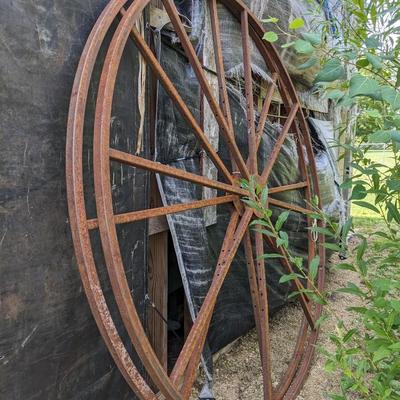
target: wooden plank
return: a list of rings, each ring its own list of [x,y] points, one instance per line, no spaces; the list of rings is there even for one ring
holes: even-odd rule
[[[167,371],[168,348],[167,346],[168,340],[168,328],[160,313],[166,321],[168,318],[168,230],[164,230],[154,234],[157,225],[161,229],[163,224],[159,225],[155,223],[163,220],[153,218],[153,223],[149,223],[148,252],[148,294],[153,307],[149,307],[147,322],[150,341],[158,358]],[[156,207],[162,205],[161,199],[154,174],[151,174],[150,181],[150,207]],[[153,234],[149,235],[152,228]]]
[[[148,269],[148,294],[155,307],[149,307],[148,320],[148,327],[149,337],[154,350],[158,358],[167,371],[167,363],[168,355],[167,348],[168,332],[167,325],[158,313],[157,310],[162,314],[166,321],[168,317],[168,232],[162,232],[149,236],[148,244],[149,248]]]

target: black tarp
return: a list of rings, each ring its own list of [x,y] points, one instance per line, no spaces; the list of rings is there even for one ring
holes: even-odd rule
[[[6,400],[55,400],[132,399],[133,395],[116,367],[101,338],[90,311],[82,287],[74,256],[67,212],[65,178],[65,147],[67,115],[73,80],[81,52],[92,27],[107,1],[79,1],[43,0],[31,2],[17,0],[0,2],[0,280],[0,398]],[[113,109],[111,142],[114,147],[134,153],[136,147],[135,138],[139,120],[136,100],[138,75],[136,50],[128,44],[119,70],[115,103]],[[121,249],[129,282],[140,314],[144,316],[146,230],[144,223],[121,227],[117,233],[123,238]],[[117,212],[146,208],[147,178],[143,172],[113,164],[112,171],[114,205]],[[86,120],[84,153],[85,191],[89,218],[95,216],[92,175],[92,131],[96,84],[91,87],[88,106],[89,112]],[[98,233],[94,232],[92,236],[96,259],[110,308],[115,311],[100,249]],[[95,71],[93,84],[99,79],[99,64]]]
[[[168,216],[168,220],[187,298],[193,315],[198,312],[210,286],[230,214],[229,207],[217,206],[217,220],[210,224],[203,210],[193,210]],[[210,353],[214,353],[251,329],[254,323],[244,249],[240,247],[218,298],[208,337],[208,346],[205,353],[210,379],[212,368]],[[181,117],[179,111],[160,85],[158,97],[157,134],[157,161],[196,174],[202,174],[201,160],[204,156],[191,128]],[[160,57],[163,68],[173,80],[183,99],[198,121],[201,114],[201,94],[198,82],[192,69],[179,47],[175,47],[165,39],[162,43]],[[323,132],[314,130],[313,147],[324,206],[324,210],[333,218],[339,219],[342,209],[340,193],[335,181],[335,162],[323,139]],[[298,164],[297,148],[293,137],[289,136],[282,149],[270,177],[268,185],[272,187],[289,184],[301,181]],[[161,175],[159,181],[165,204],[186,203],[202,199],[203,193],[200,186]],[[241,91],[241,84],[229,85],[229,97],[237,144],[245,160],[247,157],[247,133],[245,100]],[[267,270],[268,284],[268,296],[271,314],[287,303],[288,285],[278,284],[284,270],[278,260],[268,260]],[[292,253],[305,259],[308,255],[306,221],[304,216],[292,211],[284,228],[288,234]],[[258,163],[260,174],[268,160],[281,127],[280,125],[267,123],[258,154]],[[278,199],[305,207],[305,192],[301,189],[275,195]],[[224,141],[220,138],[218,153],[225,165],[230,166],[230,158]],[[274,218],[284,210],[274,207]],[[265,251],[271,251],[265,242]]]
[[[90,30],[106,2],[45,0],[32,3],[20,0],[0,3],[0,104],[2,117],[0,123],[0,268],[2,283],[0,287],[0,398],[16,400],[41,399],[131,399],[132,395],[107,352],[92,318],[82,288],[74,259],[66,203],[65,174],[65,135],[69,99],[78,60]],[[175,246],[188,296],[197,311],[207,290],[219,251],[229,212],[225,205],[217,208],[217,223],[206,225],[204,213],[197,211],[169,218]],[[240,248],[217,304],[208,341],[209,350],[214,352],[253,327],[253,321],[243,249]],[[158,108],[157,134],[162,144],[158,149],[158,160],[189,171],[200,173],[200,148],[169,97],[160,88]],[[136,99],[137,95],[138,67],[136,50],[128,44],[119,73],[113,110],[111,145],[134,154],[139,121]],[[144,302],[146,287],[146,228],[143,223],[119,228],[123,258],[136,303],[143,318],[145,313]],[[147,176],[135,169],[112,164],[113,199],[116,213],[146,208],[148,184]],[[184,57],[168,44],[161,51],[162,63],[196,118],[200,119],[200,91],[196,80]],[[96,216],[93,196],[91,139],[95,98],[103,50],[94,77],[88,107],[85,131],[84,161],[86,201],[89,217]],[[297,178],[297,161],[293,140],[288,140],[272,174],[270,186],[294,182]],[[201,198],[202,190],[191,185],[165,178],[160,181],[165,202],[175,203]],[[231,88],[230,97],[239,147],[246,153],[246,129],[241,95],[236,88]],[[287,287],[277,284],[281,271],[280,264],[271,262],[268,267],[269,287],[272,311],[286,303]],[[294,212],[287,223],[292,245],[299,254],[304,253],[304,218]],[[279,126],[267,125],[261,148],[259,163],[264,164],[272,148]],[[115,310],[107,281],[97,234],[93,232],[92,239],[110,307]],[[320,174],[325,175],[327,151],[319,146],[315,148]],[[282,195],[286,201],[304,204],[303,195],[298,192]],[[329,198],[337,198],[328,179],[321,192]],[[223,160],[229,165],[226,147],[221,140],[219,150]]]

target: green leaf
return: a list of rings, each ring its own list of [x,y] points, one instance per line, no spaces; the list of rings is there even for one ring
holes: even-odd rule
[[[362,184],[356,184],[353,188],[351,198],[351,200],[359,200],[363,199],[367,196],[367,192],[365,188]]]
[[[313,259],[310,263],[309,268],[309,272],[311,280],[314,281],[317,275],[320,261],[320,258],[317,254],[317,256],[313,258]]]
[[[339,79],[344,79],[346,75],[344,67],[339,59],[329,59],[323,66],[323,67],[316,77],[314,83],[325,82],[332,82]]]
[[[400,342],[396,342],[398,343],[395,343],[389,346],[390,349],[394,351],[400,351]]]
[[[289,42],[282,45],[281,48],[287,48],[291,47],[296,43],[293,41],[291,42]]]
[[[390,104],[394,110],[396,110],[400,109],[400,94],[399,90],[395,90],[395,89],[388,86],[384,86],[383,88],[382,86],[382,96],[383,100]]]
[[[379,101],[382,97],[379,83],[375,80],[367,77],[360,74],[354,74],[350,80],[350,89],[349,93],[350,97],[362,96],[366,96]]]
[[[341,235],[342,233],[342,237],[347,238],[348,235],[353,225],[353,219],[351,216],[345,223],[342,228]]]
[[[323,298],[318,295],[318,294],[311,291],[308,295],[311,299],[311,300],[317,304],[324,305],[328,304],[327,303]]]
[[[275,229],[276,231],[280,231],[280,230],[288,218],[290,213],[289,211],[283,211],[279,216],[275,224]]]
[[[380,43],[377,37],[371,36],[372,37],[368,37],[365,41],[365,46],[366,44],[367,48],[374,49],[379,47]]]
[[[324,243],[323,246],[327,249],[339,252],[340,251],[342,250],[341,247],[335,244],[331,243]]]
[[[294,42],[294,47],[297,53],[302,54],[308,54],[313,52],[314,51],[314,47],[307,41],[300,39],[299,39]]]
[[[312,57],[304,63],[296,67],[301,70],[310,68],[316,64],[318,60],[314,57]]]
[[[393,191],[400,191],[400,179],[391,179],[387,181],[388,187],[388,188]]]
[[[275,32],[269,31],[270,32],[265,32],[263,36],[263,39],[268,42],[272,43],[277,41],[278,40],[278,36]]]
[[[295,19],[289,23],[289,29],[291,29],[295,30],[300,28],[304,26],[304,20],[301,18],[297,18]]]
[[[324,322],[329,318],[329,316],[325,314],[322,314],[317,320],[315,323],[316,328],[317,327],[320,327],[323,323]]]
[[[262,234],[270,237],[275,238],[275,234],[272,232],[265,229],[255,229],[255,231],[262,233]]]
[[[391,351],[386,347],[382,346],[375,352],[374,351],[373,362],[375,363],[380,361],[390,356],[391,355]]]
[[[332,372],[336,370],[337,369],[337,365],[336,364],[333,360],[329,360],[325,362],[325,370],[328,372]],[[335,400],[339,400],[337,397],[339,397],[340,399],[340,396],[338,396],[334,395],[331,397]],[[334,396],[336,397],[337,398],[336,399],[333,397]]]
[[[354,266],[348,263],[341,263],[332,266],[332,269],[337,270],[347,270],[355,272],[356,270]]]
[[[307,228],[309,229],[313,232],[321,233],[322,234],[331,237],[335,237],[336,235],[330,229],[322,227],[314,226]]]
[[[280,278],[279,283],[285,283],[287,282],[295,279],[301,277],[301,275],[295,273],[291,273],[291,274],[284,275]]]
[[[261,256],[256,259],[270,259],[281,258],[285,258],[281,255],[276,253],[270,253],[262,255]]]
[[[331,399],[332,400],[346,400],[346,398],[344,396],[335,394],[331,394],[329,395]],[[329,370],[326,371],[329,372]],[[332,369],[331,373],[333,371]]]
[[[346,293],[358,296],[359,297],[363,298],[365,297],[365,293],[357,286],[354,283],[350,282],[349,282],[347,286],[348,287],[337,289],[338,292]]]
[[[274,17],[270,17],[266,19],[262,19],[262,22],[267,23],[275,23],[279,22],[279,19]]]
[[[242,178],[243,179],[240,179],[239,183],[240,181],[240,184],[241,188],[246,189],[248,189],[248,182],[247,180]]]
[[[350,329],[344,336],[343,338],[343,342],[346,343],[359,331],[356,329]]]
[[[385,292],[387,292],[396,287],[397,286],[397,282],[392,279],[384,278],[379,278],[371,281],[371,284],[374,289],[377,290]]]
[[[377,351],[380,348],[384,346],[389,346],[391,342],[387,339],[377,338],[376,339],[366,340],[366,347],[367,351],[372,353]]]
[[[367,311],[368,310],[364,307],[350,307],[346,309],[349,311],[351,311],[359,314],[363,314],[362,315],[366,313]]]
[[[345,95],[345,92],[342,91],[338,89],[333,89],[331,90],[327,90],[326,93],[326,98],[334,100],[337,100],[341,98]]]
[[[253,220],[250,224],[250,226],[258,225],[267,226],[265,227],[270,227],[270,224],[264,220],[260,219],[255,219],[257,220]]]
[[[287,248],[288,246],[288,235],[287,233],[283,231],[279,231],[279,236],[281,236],[277,239],[276,244],[279,247],[283,246],[283,247]]]
[[[388,143],[391,139],[391,131],[389,130],[379,130],[368,136],[368,139],[370,143]]]
[[[366,56],[366,58],[373,68],[379,70],[383,68],[383,66],[379,57],[371,53],[367,53]]]
[[[388,213],[388,218],[390,218],[390,220],[395,220],[399,225],[400,223],[400,213],[396,206],[392,203],[390,201],[387,205]]]
[[[365,201],[353,201],[352,203],[361,207],[366,208],[379,214],[380,212],[378,208],[371,204]]]
[[[314,46],[317,46],[321,44],[322,43],[322,39],[321,34],[317,33],[313,33],[305,32],[307,33],[302,33],[302,35],[303,39],[307,41]]]
[[[356,256],[357,261],[363,260],[362,259],[363,257],[367,248],[367,242],[365,238],[363,238],[361,242],[357,247],[357,251]]]

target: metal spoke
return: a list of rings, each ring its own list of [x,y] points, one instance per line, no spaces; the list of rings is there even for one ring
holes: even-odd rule
[[[181,358],[177,360],[171,375],[171,379],[174,373],[177,373],[177,384],[179,384],[180,380],[184,379],[181,391],[183,398],[187,398],[196,377],[196,371],[205,342],[206,341],[208,326],[211,320],[212,311],[206,322],[206,328],[202,335],[198,334],[199,339],[197,343],[194,347],[196,350],[189,355],[189,360]],[[226,253],[229,248],[238,225],[239,217],[239,213],[234,212],[231,216],[220,252],[220,258]],[[179,371],[180,367],[185,372],[185,376],[179,376]],[[200,310],[199,314],[197,315],[195,323],[196,323],[197,319],[202,311]],[[214,278],[218,274],[214,273]],[[178,365],[181,361],[182,365]],[[194,333],[192,337],[195,337]],[[189,340],[188,336],[187,342]],[[193,331],[194,326],[192,328]]]
[[[209,141],[205,134],[197,122],[175,87],[163,69],[151,50],[137,30],[136,28],[132,28],[130,35],[135,42],[139,50],[150,66],[155,74],[180,110],[186,120],[193,129],[197,137],[206,151],[210,158],[223,175],[227,182],[233,183],[232,177],[228,170]]]
[[[230,128],[229,132],[232,136],[232,140],[234,135],[232,119],[229,100],[226,83],[222,49],[221,45],[221,41],[219,21],[217,6],[216,0],[208,0],[209,5],[211,25],[212,31],[214,50],[216,69],[218,81],[219,89],[219,93],[222,110]]]
[[[233,186],[198,175],[191,173],[156,162],[113,149],[109,149],[109,154],[111,159],[125,164],[145,169],[149,171],[172,177],[208,187],[221,190],[226,192],[243,196],[249,195],[246,191],[237,186]]]
[[[277,187],[269,188],[268,193],[269,191],[269,194],[279,193],[287,191],[295,190],[307,187],[309,183],[305,182],[299,182],[297,183],[279,186]]]
[[[257,269],[256,269],[258,285],[261,322],[261,328],[260,332],[262,336],[261,339],[263,342],[264,353],[262,357],[263,365],[263,380],[264,400],[272,400],[272,383],[271,360],[270,353],[271,355],[269,325],[269,318],[268,299],[266,275],[264,261],[261,257],[264,255],[263,236],[261,232],[257,231],[255,233],[256,247],[256,257]],[[256,225],[256,229],[261,227]]]
[[[243,62],[245,86],[246,110],[249,154],[249,169],[251,174],[257,173],[257,158],[256,139],[254,115],[253,85],[252,80],[251,57],[251,45],[249,36],[248,15],[246,10],[241,13],[241,26],[242,40]]]
[[[292,204],[279,200],[278,200],[271,197],[268,200],[268,202],[272,205],[280,207],[285,209],[290,210],[307,215],[307,214],[311,212],[312,211],[303,207]]]
[[[260,332],[261,327],[260,324],[261,319],[260,312],[260,304],[258,294],[258,288],[257,275],[254,260],[253,254],[253,250],[249,228],[244,237],[244,244],[245,254],[247,262],[248,275],[249,279],[250,292],[252,299],[253,308],[256,327],[258,334],[259,339],[262,336]],[[263,341],[259,340],[260,353],[260,357],[262,357],[264,350]]]
[[[224,196],[201,200],[185,204],[178,204],[160,207],[137,211],[114,215],[114,224],[122,224],[135,222],[147,219],[186,211],[196,209],[232,202],[238,200],[238,196],[232,195]],[[87,227],[89,230],[98,228],[98,219],[91,219],[87,221]]]
[[[229,149],[230,150],[239,170],[244,178],[249,178],[249,173],[242,157],[239,149],[230,131],[228,123],[225,118],[224,114],[213,94],[200,62],[185,30],[182,24],[177,10],[173,0],[162,0],[164,6],[170,18],[176,32],[181,42],[183,48],[196,75],[203,92],[217,121]]]
[[[272,73],[272,81],[269,86],[263,103],[263,107],[260,116],[256,132],[257,140],[256,150],[258,151],[258,148],[261,141],[262,136],[268,116],[270,107],[275,89],[276,89],[276,84],[278,77],[278,73]]]
[[[272,170],[274,164],[277,158],[285,140],[293,123],[295,117],[297,113],[299,108],[299,104],[294,104],[292,107],[284,126],[276,142],[272,152],[261,176],[261,182],[266,183]]]
[[[229,99],[225,77],[223,54],[221,44],[221,38],[219,20],[216,0],[209,0],[208,2],[209,6],[211,27],[213,40],[215,61],[218,82],[220,103],[221,107],[230,129],[229,130],[232,140],[235,140],[234,135],[234,130],[231,113]],[[230,155],[232,165],[232,169],[234,174],[238,172],[237,167],[231,152]]]
[[[304,286],[298,278],[296,278],[291,281],[293,286],[295,287],[295,290],[299,291],[299,298],[301,306],[309,324],[311,329],[315,329],[315,323],[313,315],[309,305],[309,300],[307,296],[301,292],[305,290]],[[295,273],[293,268],[285,253],[280,246],[278,248],[270,236],[264,235],[269,245],[274,251],[282,256],[282,258],[279,258],[280,262],[285,269],[287,273]]]
[[[201,352],[199,345],[202,339],[201,333],[206,331],[210,322],[218,294],[221,288],[237,250],[245,233],[253,214],[252,209],[246,209],[233,236],[225,242],[221,251],[214,276],[208,293],[204,301],[200,311],[196,319],[176,364],[171,375],[172,382],[177,382],[183,374],[191,356],[195,351],[199,359]],[[237,212],[235,211],[231,219],[236,218]]]

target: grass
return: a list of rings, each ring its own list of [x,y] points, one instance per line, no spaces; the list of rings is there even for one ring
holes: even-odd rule
[[[355,225],[356,227],[360,223],[367,228],[369,226],[372,228],[373,225],[379,223],[381,218],[375,213],[371,210],[352,204],[351,209],[351,214],[354,219]],[[374,162],[383,164],[389,167],[394,167],[394,161],[390,154],[393,154],[389,151],[381,150],[382,151],[377,150],[375,151],[368,151],[368,157]],[[368,194],[366,198],[362,200],[368,202],[371,204],[374,204],[374,195]]]

